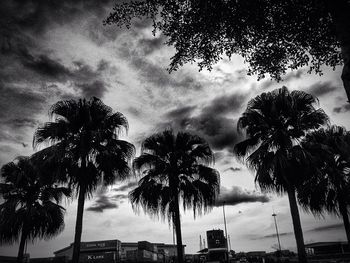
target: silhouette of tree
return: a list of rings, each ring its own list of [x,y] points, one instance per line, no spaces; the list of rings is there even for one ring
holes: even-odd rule
[[[281,87],[283,88],[262,94],[249,101],[247,108],[238,121],[238,130],[245,130],[247,139],[235,145],[234,149],[237,156],[244,159],[249,167],[256,170],[255,181],[262,190],[276,192],[280,194],[287,192],[289,200],[290,208],[298,251],[299,262],[306,262],[306,257],[303,236],[295,193],[296,187],[303,178],[304,173],[300,172],[299,167],[304,167],[308,162],[304,160],[307,157],[300,145],[300,141],[307,132],[318,128],[327,122],[328,118],[322,109],[317,109],[313,106],[317,99],[303,91],[295,91],[289,92],[286,87]]]
[[[350,3],[346,0],[323,0],[319,1],[299,0],[276,1],[268,0],[205,0],[201,1],[191,0],[141,0],[117,3],[104,23],[130,27],[132,18],[148,18],[153,20],[154,31],[159,30],[168,38],[166,44],[174,47],[177,53],[171,58],[170,71],[175,70],[184,63],[197,61],[200,68],[206,67],[210,70],[213,64],[221,60],[223,55],[230,57],[234,54],[240,54],[249,65],[249,74],[256,73],[260,79],[267,73],[273,78],[279,80],[288,68],[295,69],[305,66],[309,66],[309,72],[321,73],[321,65],[334,67],[344,62],[342,77],[347,95],[350,101]]]
[[[113,113],[112,109],[104,104],[100,99],[94,97],[89,100],[82,99],[78,100],[69,100],[59,101],[51,107],[49,114],[51,117],[55,116],[54,122],[48,122],[36,130],[33,141],[34,146],[47,142],[51,143],[51,146],[44,149],[37,154],[36,158],[40,159],[42,163],[46,164],[46,170],[48,170],[62,182],[68,182],[69,186],[74,188],[78,197],[78,204],[72,262],[78,263],[79,258],[83,215],[85,198],[92,195],[93,192],[100,183],[107,185],[111,185],[117,180],[122,180],[130,175],[130,169],[128,163],[134,152],[134,146],[128,142],[118,139],[118,137],[121,131],[128,128],[128,123],[125,117],[119,112]]]
[[[332,126],[325,129],[321,129],[308,134],[302,143],[303,148],[310,152],[314,162],[313,169],[309,176],[298,189],[298,199],[300,203],[306,210],[310,211],[315,215],[322,215],[327,212],[340,216],[342,216],[347,238],[350,245],[350,224],[348,214],[348,207],[350,204],[350,168],[349,155],[344,155],[341,149],[344,147],[350,148],[350,132],[346,131],[344,127]]]
[[[64,229],[64,215],[65,209],[58,204],[64,196],[69,196],[71,191],[67,188],[54,186],[54,182],[49,178],[43,178],[36,166],[28,157],[18,157],[15,161],[5,164],[1,169],[2,182],[0,184],[0,194],[4,201],[0,206],[0,243],[12,244],[20,240],[17,262],[21,263],[23,260],[25,245],[28,240],[43,239],[49,239],[59,234]]]
[[[184,132],[180,132],[175,135],[172,130],[166,130],[161,133],[157,133],[147,138],[142,144],[141,155],[134,160],[133,167],[137,171],[143,176],[140,180],[137,188],[130,192],[129,196],[134,209],[141,207],[147,212],[155,216],[166,218],[174,224],[176,233],[178,262],[183,263],[183,253],[181,227],[179,205],[183,204],[184,209],[193,209],[194,215],[209,211],[214,203],[216,197],[219,192],[219,173],[214,169],[207,166],[214,161],[214,156],[208,144],[200,137]]]

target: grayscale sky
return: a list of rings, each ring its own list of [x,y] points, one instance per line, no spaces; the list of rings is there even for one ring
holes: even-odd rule
[[[349,109],[340,78],[341,68],[324,68],[323,76],[309,75],[304,68],[286,74],[279,84],[268,77],[258,82],[256,76],[246,76],[247,68],[240,57],[225,58],[209,72],[204,70],[199,73],[197,65],[186,65],[176,72],[169,74],[166,69],[174,52],[172,48],[163,45],[165,39],[158,33],[153,37],[151,22],[136,20],[130,30],[101,25],[113,5],[110,0],[98,1],[9,1],[1,2],[0,13],[0,92],[0,166],[12,160],[17,156],[33,154],[32,139],[34,130],[42,123],[49,120],[47,113],[51,105],[59,100],[95,96],[100,98],[115,110],[123,113],[129,121],[130,130],[123,137],[136,145],[139,154],[140,142],[147,136],[168,127],[196,132],[207,140],[215,152],[216,160],[215,167],[221,174],[221,198],[228,204],[226,208],[228,227],[232,247],[234,251],[274,250],[277,243],[271,210],[276,211],[283,249],[292,249],[296,248],[287,197],[259,192],[254,185],[254,173],[236,160],[232,153],[233,145],[243,137],[236,132],[236,122],[249,100],[260,93],[285,86],[306,91],[318,97],[320,106],[328,113],[333,123],[350,128]],[[172,231],[168,224],[146,215],[141,211],[134,213],[126,195],[135,185],[135,177],[127,181],[96,192],[91,200],[87,201],[84,216],[82,241],[113,239],[130,242],[143,240],[172,243]],[[187,254],[199,251],[199,235],[205,236],[206,229],[223,228],[222,207],[215,207],[210,213],[194,219],[191,211],[182,214],[183,241]],[[318,218],[301,211],[305,242],[346,240],[341,220],[332,216]],[[53,252],[68,245],[73,241],[77,201],[68,200],[64,205],[67,209],[65,218],[66,228],[56,239],[28,244],[28,251],[32,257],[52,256]],[[0,247],[0,255],[17,255],[18,244]]]

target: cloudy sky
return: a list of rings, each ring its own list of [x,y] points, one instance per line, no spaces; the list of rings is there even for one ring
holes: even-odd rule
[[[7,0],[2,2],[0,10],[0,57],[1,61],[0,76],[0,166],[20,155],[29,155],[34,152],[31,146],[33,132],[42,123],[49,120],[47,114],[49,107],[58,100],[97,96],[116,111],[122,112],[129,121],[129,133],[123,137],[135,144],[138,149],[141,141],[147,136],[168,127],[195,132],[208,140],[216,155],[215,167],[221,174],[221,199],[229,204],[226,208],[228,227],[232,248],[236,251],[264,250],[271,251],[277,246],[272,214],[273,208],[277,215],[282,247],[288,249],[296,249],[287,197],[257,192],[253,180],[255,175],[235,159],[232,153],[233,145],[242,138],[236,131],[236,122],[249,100],[256,95],[285,85],[290,89],[300,89],[319,97],[320,105],[331,118],[332,123],[350,128],[349,113],[350,109],[340,79],[341,68],[325,68],[322,76],[309,75],[304,68],[285,74],[283,82],[277,83],[266,78],[258,82],[255,76],[246,76],[246,68],[241,57],[225,58],[210,71],[198,71],[197,65],[187,65],[169,75],[166,70],[173,52],[172,48],[163,45],[165,39],[159,34],[153,36],[150,22],[137,20],[130,30],[101,25],[113,5],[113,1],[23,1]],[[168,224],[146,215],[141,211],[134,213],[127,198],[128,191],[135,186],[135,178],[96,192],[93,198],[86,203],[82,241],[113,239],[129,242],[143,240],[172,243],[172,231]],[[182,221],[183,238],[187,254],[199,250],[199,235],[204,236],[206,230],[223,227],[222,207],[216,207],[208,214],[194,219],[190,210],[183,214]],[[331,216],[316,219],[311,215],[301,211],[305,242],[346,240],[341,220]],[[32,257],[52,256],[53,252],[68,245],[73,241],[77,201],[69,200],[64,203],[66,209],[66,230],[55,239],[28,244],[28,251]],[[0,247],[0,255],[17,255],[18,244]]]

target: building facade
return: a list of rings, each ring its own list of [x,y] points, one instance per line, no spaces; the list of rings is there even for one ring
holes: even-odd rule
[[[130,263],[137,262],[153,262],[166,263],[175,257],[177,257],[177,246],[175,245],[160,243],[151,243],[147,241],[131,242],[121,242],[118,240],[108,240],[102,241],[81,242],[80,258],[80,262],[85,263],[103,263],[107,262],[109,263],[126,262]],[[55,252],[54,253],[55,257],[63,257],[67,259],[67,261],[72,259],[73,249],[73,243],[69,246]],[[185,245],[183,245],[184,256],[185,254]]]
[[[85,263],[116,263],[121,261],[121,242],[116,239],[114,240],[97,241],[85,242],[81,242],[80,253],[79,261]],[[71,243],[70,246],[54,252],[55,257],[64,257],[68,260],[72,260],[73,250],[73,243]]]

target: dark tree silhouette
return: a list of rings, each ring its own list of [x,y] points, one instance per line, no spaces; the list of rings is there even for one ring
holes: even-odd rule
[[[154,134],[143,141],[141,155],[134,160],[133,167],[137,171],[143,176],[140,180],[137,188],[130,192],[129,196],[135,210],[141,207],[147,212],[153,215],[168,219],[175,227],[177,242],[177,248],[178,262],[183,263],[183,253],[181,227],[179,206],[182,202],[184,209],[193,209],[194,215],[209,211],[214,204],[216,197],[219,192],[219,173],[214,169],[207,166],[214,161],[214,156],[208,144],[201,137],[184,132],[180,132],[175,135],[170,129],[163,132]]]
[[[248,166],[256,171],[255,181],[262,190],[276,192],[281,194],[286,192],[288,195],[294,230],[298,251],[299,262],[307,262],[302,231],[295,193],[295,189],[303,178],[304,173],[300,172],[299,167],[303,167],[308,163],[306,155],[300,145],[300,141],[307,132],[318,128],[327,122],[328,118],[322,109],[317,109],[313,106],[317,99],[303,91],[295,91],[289,92],[287,88],[283,87],[274,91],[262,94],[249,101],[247,108],[238,121],[238,129],[246,131],[246,139],[240,143],[236,144],[234,149],[237,156],[244,159]]]
[[[343,217],[343,221],[349,245],[350,243],[350,224],[348,215],[349,213],[348,208],[350,204],[350,164],[349,155],[342,152],[343,147],[350,149],[350,132],[346,131],[344,127],[332,126],[325,129],[321,129],[308,134],[302,143],[303,148],[307,150],[313,158],[313,170],[309,171],[310,176],[304,181],[302,185],[298,187],[298,198],[299,202],[307,211],[311,211],[315,215],[321,215],[327,212]]]
[[[168,38],[166,43],[175,47],[176,52],[172,59],[169,70],[175,70],[184,63],[198,61],[199,67],[211,69],[212,65],[222,59],[222,54],[230,57],[234,54],[240,54],[249,65],[249,74],[256,73],[260,79],[267,73],[273,78],[279,80],[288,68],[295,69],[308,65],[310,72],[321,73],[321,65],[334,66],[344,63],[342,77],[347,96],[350,101],[350,6],[349,0],[322,0],[318,1],[300,0],[283,0],[277,1],[265,0],[141,0],[139,1],[126,1],[115,5],[114,9],[103,23],[108,24],[125,25],[129,27],[133,18],[149,18],[153,20],[154,29],[159,30]]]
[[[46,165],[46,169],[52,172],[56,178],[63,182],[68,182],[69,186],[75,189],[78,197],[78,204],[75,233],[72,263],[78,263],[79,258],[83,215],[85,198],[92,195],[98,184],[111,185],[117,180],[122,180],[130,175],[130,170],[128,162],[134,154],[134,146],[126,141],[118,139],[118,137],[123,128],[127,130],[128,126],[126,118],[119,112],[113,113],[112,109],[104,104],[101,100],[94,97],[89,100],[84,99],[59,101],[50,108],[49,115],[55,117],[54,122],[47,122],[35,132],[33,142],[34,146],[47,142],[51,143],[51,146],[44,149],[34,156]]]
[[[50,178],[43,178],[36,166],[29,157],[18,157],[15,161],[5,164],[1,169],[0,195],[4,200],[0,207],[0,243],[12,244],[20,240],[17,262],[21,263],[23,260],[25,245],[28,240],[34,241],[36,239],[49,239],[59,234],[64,229],[64,215],[65,209],[58,204],[64,196],[69,196],[71,191],[67,188],[54,186],[54,181]]]

